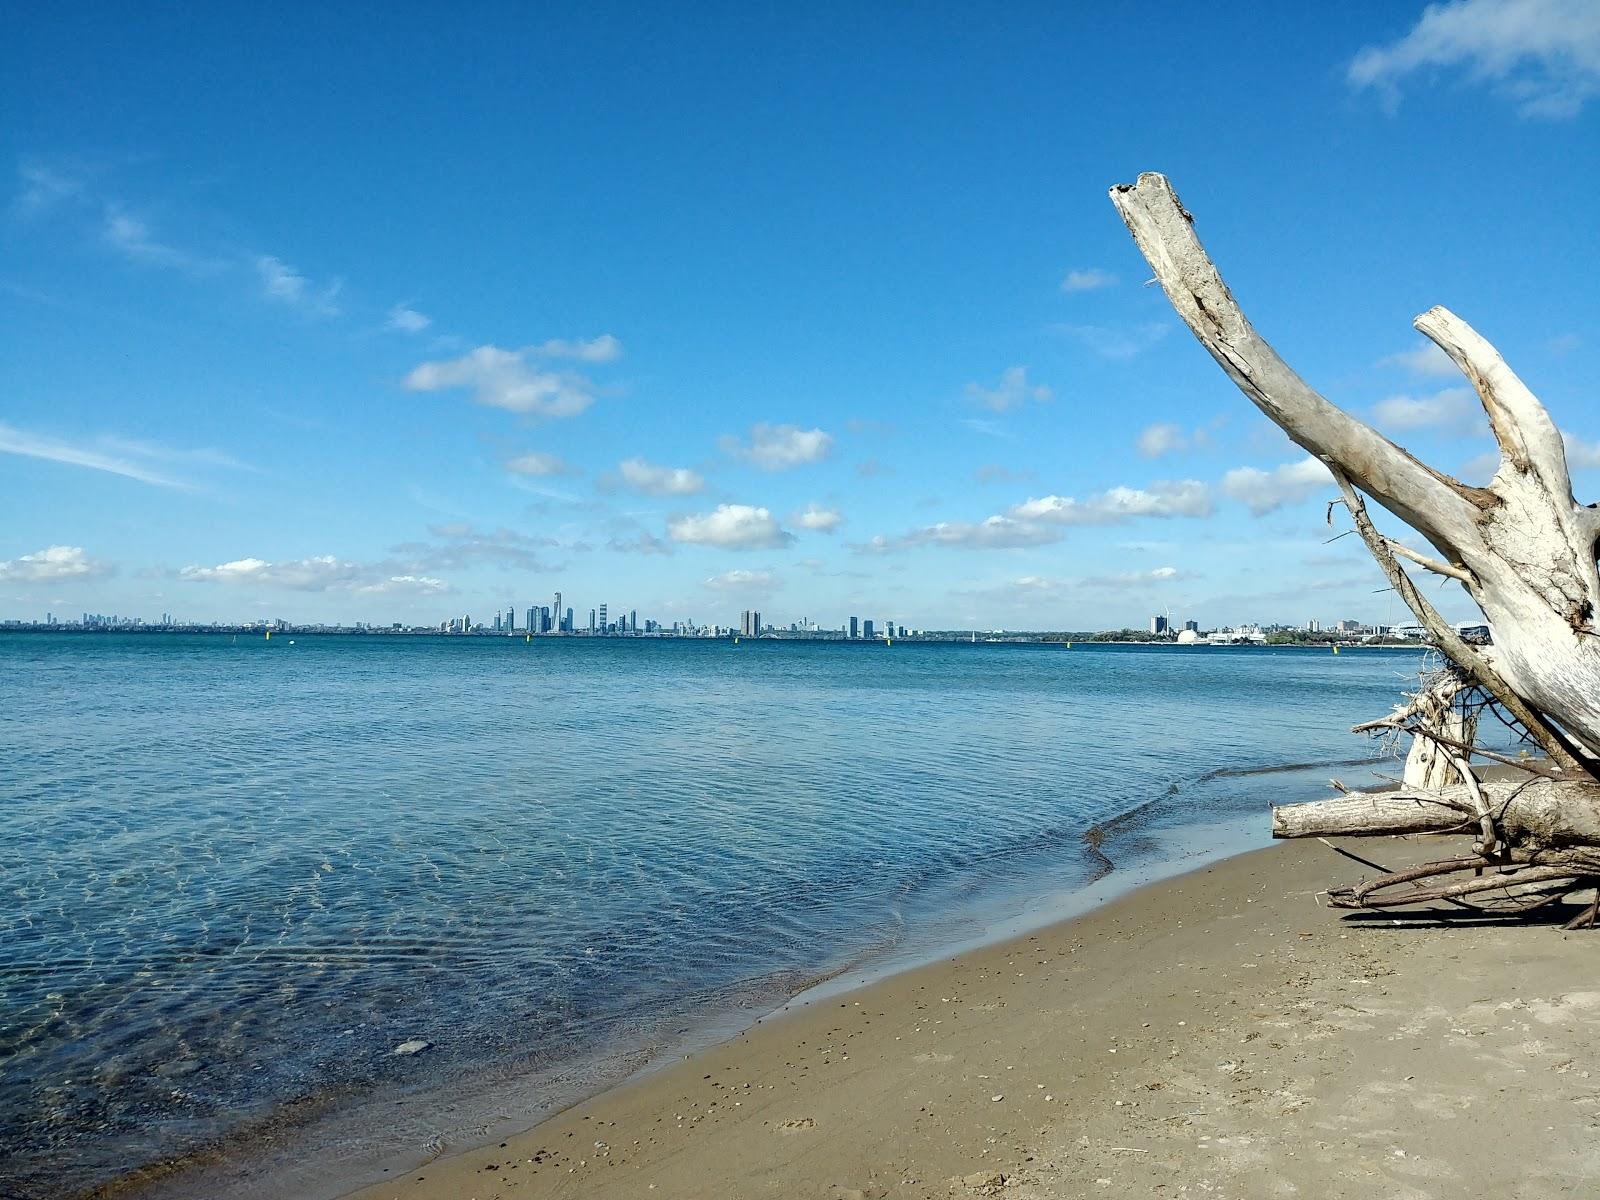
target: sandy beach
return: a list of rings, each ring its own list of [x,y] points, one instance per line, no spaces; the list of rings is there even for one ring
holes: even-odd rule
[[[1562,933],[1556,915],[1539,924],[1465,923],[1404,916],[1347,918],[1320,907],[1314,891],[1364,870],[1315,843],[1292,843],[1244,855],[1141,890],[1069,922],[836,995],[793,1005],[734,1039],[591,1099],[506,1142],[442,1158],[355,1194],[362,1200],[494,1200],[517,1197],[808,1197],[831,1198],[1159,1196],[1168,1197],[1537,1197],[1589,1194],[1600,1179],[1600,1081],[1591,1078],[1593,1034],[1600,1012],[1594,965],[1600,934]],[[1363,842],[1358,851],[1389,866],[1438,856],[1440,842]]]

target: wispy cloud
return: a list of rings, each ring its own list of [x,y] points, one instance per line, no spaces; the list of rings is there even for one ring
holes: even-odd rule
[[[312,592],[339,591],[365,595],[440,595],[453,590],[442,580],[434,577],[390,573],[390,566],[347,561],[327,555],[287,561],[274,562],[255,557],[247,557],[211,566],[189,565],[176,574],[184,581],[244,585]]]
[[[129,260],[143,265],[167,268],[196,274],[219,270],[224,264],[169,244],[157,238],[146,222],[116,208],[107,208],[101,230],[106,243]]]
[[[752,427],[748,442],[727,434],[718,442],[725,453],[752,463],[764,470],[779,471],[819,461],[827,457],[833,446],[833,436],[819,428],[806,430],[794,425],[758,423]]]
[[[112,573],[112,568],[107,564],[90,558],[81,547],[55,545],[13,560],[0,561],[0,582],[24,584],[81,581],[102,577]]]
[[[618,464],[617,476],[623,486],[642,494],[657,496],[681,496],[698,494],[705,489],[705,482],[702,476],[689,468],[664,466],[651,463],[642,458],[633,457]]]
[[[986,387],[974,382],[967,383],[964,390],[967,399],[994,412],[1005,412],[1020,407],[1029,401],[1046,402],[1052,398],[1052,390],[1048,386],[1031,384],[1027,380],[1027,365],[1016,365],[1003,371],[999,381],[994,387]]]
[[[595,364],[610,363],[621,358],[623,350],[621,341],[611,334],[603,334],[595,338],[587,340],[552,339],[532,348],[530,352],[538,357],[566,359]]]
[[[871,542],[853,548],[866,553],[884,553],[890,550],[926,546],[987,550],[1032,547],[1059,542],[1065,536],[1060,528],[1039,521],[1021,520],[997,513],[979,522],[941,522],[915,529],[896,539],[875,538]]]
[[[738,504],[721,504],[711,513],[678,516],[668,520],[667,535],[676,542],[739,550],[780,548],[794,542],[794,535],[783,529],[767,508]]]
[[[258,255],[253,262],[264,294],[269,299],[296,309],[310,316],[329,318],[342,315],[336,300],[343,288],[343,281],[336,279],[325,285],[316,286],[302,273],[278,258],[270,255]]]
[[[506,462],[506,469],[514,474],[531,477],[552,477],[578,474],[579,470],[555,454],[534,451],[513,457]]]
[[[1103,269],[1095,267],[1075,269],[1068,271],[1061,283],[1061,291],[1069,293],[1097,290],[1114,286],[1118,280],[1116,275]]]
[[[389,330],[411,334],[420,334],[429,328],[432,323],[431,318],[411,307],[404,305],[397,305],[390,309],[385,325]]]
[[[1414,375],[1430,378],[1459,378],[1459,370],[1445,352],[1432,342],[1422,340],[1411,349],[1390,354],[1379,360],[1378,365],[1384,367],[1396,367]]]
[[[509,529],[482,531],[465,522],[451,522],[430,527],[428,532],[436,541],[403,543],[393,548],[392,557],[382,564],[399,573],[418,574],[453,570],[476,564],[484,564],[500,568],[534,571],[547,569],[548,565],[540,551],[561,547],[561,543],[553,538],[531,536]]]
[[[1565,446],[1567,460],[1570,467],[1585,468],[1600,467],[1600,441],[1588,441],[1570,433],[1563,431],[1562,435]]]
[[[781,586],[781,579],[769,570],[732,569],[702,581],[702,587],[715,592],[751,595],[768,595]]]
[[[1287,504],[1300,501],[1331,486],[1333,482],[1326,466],[1314,457],[1309,457],[1265,471],[1252,467],[1242,467],[1227,472],[1220,485],[1226,494],[1246,504],[1255,516],[1265,515]]]
[[[1406,431],[1431,429],[1453,436],[1473,436],[1486,432],[1487,426],[1481,406],[1472,392],[1466,388],[1450,388],[1425,396],[1399,395],[1388,397],[1374,406],[1373,412],[1378,423],[1395,430]]]
[[[114,474],[155,486],[188,490],[194,485],[138,460],[154,458],[168,460],[212,461],[220,465],[241,465],[219,452],[199,451],[195,452],[173,451],[150,443],[110,437],[83,444],[31,432],[0,422],[0,452],[35,458]]]
[[[673,547],[667,542],[644,530],[640,530],[631,537],[619,536],[611,538],[607,543],[607,549],[621,553],[634,553],[647,556],[658,555],[670,555]]]
[[[1209,447],[1213,441],[1212,430],[1202,427],[1190,430],[1173,423],[1162,422],[1146,426],[1136,438],[1136,446],[1140,454],[1147,458],[1157,458],[1167,454]]]
[[[1118,327],[1088,324],[1064,324],[1057,326],[1058,330],[1076,340],[1098,356],[1110,360],[1125,360],[1138,356],[1156,345],[1170,333],[1171,325],[1152,322],[1128,327]]]
[[[1600,6],[1590,0],[1458,0],[1429,5],[1413,28],[1397,41],[1363,48],[1348,66],[1347,79],[1354,88],[1377,90],[1391,106],[1398,105],[1401,82],[1422,71],[1460,70],[1473,82],[1486,83],[1509,98],[1522,116],[1558,119],[1576,117],[1588,100],[1600,91]]]
[[[407,390],[422,392],[468,389],[476,403],[513,412],[556,418],[579,415],[593,404],[597,389],[590,379],[574,372],[549,370],[531,361],[539,348],[512,351],[486,344],[454,359],[424,362],[412,370],[402,383]]]
[[[1193,577],[1172,566],[1162,566],[1149,570],[1117,573],[1111,575],[1088,577],[1082,581],[1083,586],[1112,590],[1140,588],[1186,580]]]
[[[982,464],[973,471],[973,479],[981,485],[1000,483],[1026,482],[1034,479],[1034,472],[1027,470],[1018,470],[999,464]]]

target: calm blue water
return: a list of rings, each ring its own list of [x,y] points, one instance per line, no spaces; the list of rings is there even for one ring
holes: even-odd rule
[[[1082,886],[1107,869],[1083,830],[1144,805],[1145,820],[1103,847],[1119,864],[1153,852],[1148,827],[1207,823],[1258,810],[1274,799],[1306,797],[1369,744],[1343,731],[1386,710],[1416,669],[1417,655],[1228,649],[572,640],[179,636],[52,636],[0,634],[0,1195],[56,1195],[256,1129],[294,1129],[342,1159],[457,1142],[534,1116],[721,1014],[770,1004],[845,966],[953,941],[969,919]],[[296,1182],[309,1194],[350,1182],[333,1171]],[[415,1058],[391,1053],[413,1036],[434,1044]]]

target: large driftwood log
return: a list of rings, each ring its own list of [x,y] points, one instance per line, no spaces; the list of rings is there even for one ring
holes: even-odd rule
[[[1457,786],[1414,789],[1387,795],[1358,795],[1274,811],[1276,837],[1462,830],[1477,834],[1476,858],[1452,861],[1449,870],[1482,869],[1487,862],[1530,872],[1521,893],[1542,903],[1568,889],[1593,885],[1600,853],[1600,578],[1596,558],[1600,511],[1574,500],[1562,436],[1547,412],[1487,341],[1457,316],[1437,306],[1415,319],[1414,326],[1449,355],[1478,393],[1502,459],[1488,486],[1475,488],[1436,470],[1318,394],[1288,366],[1247,320],[1195,234],[1193,220],[1164,176],[1149,173],[1111,190],[1112,200],[1179,316],[1250,400],[1298,444],[1327,465],[1358,531],[1390,581],[1467,684],[1480,690],[1546,752],[1550,771],[1560,778],[1480,785],[1470,769],[1472,730],[1444,719],[1383,722],[1427,740],[1409,782],[1463,781]],[[1494,635],[1492,651],[1467,645],[1422,595],[1401,560],[1458,582],[1482,611]],[[1366,512],[1363,493],[1418,532],[1437,553],[1424,554],[1378,532]],[[1495,889],[1470,883],[1406,894],[1412,898],[1455,900]],[[1360,906],[1372,889],[1333,894]]]

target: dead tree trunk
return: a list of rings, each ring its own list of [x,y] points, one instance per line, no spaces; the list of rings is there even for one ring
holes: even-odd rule
[[[1600,640],[1596,626],[1600,586],[1596,557],[1600,510],[1574,500],[1562,436],[1546,410],[1485,340],[1456,315],[1436,306],[1413,324],[1451,357],[1477,391],[1501,453],[1499,467],[1487,487],[1470,487],[1426,464],[1318,394],[1294,372],[1248,322],[1194,232],[1193,221],[1164,176],[1148,172],[1110,196],[1181,319],[1252,402],[1303,448],[1327,465],[1359,532],[1394,587],[1459,671],[1457,686],[1478,689],[1544,750],[1551,778],[1524,781],[1514,797],[1478,784],[1470,771],[1472,731],[1430,718],[1415,703],[1381,724],[1417,733],[1456,774],[1433,762],[1406,781],[1424,784],[1384,796],[1357,796],[1275,810],[1275,836],[1350,835],[1465,829],[1477,835],[1474,857],[1435,864],[1436,874],[1493,869],[1489,885],[1418,888],[1382,903],[1474,897],[1513,907],[1547,902],[1600,877]],[[1493,634],[1493,649],[1467,646],[1419,591],[1400,560],[1459,582],[1484,614]],[[1366,513],[1364,493],[1427,539],[1438,555],[1421,554],[1378,532]],[[1335,904],[1379,906],[1374,891],[1421,878],[1410,873],[1333,894]]]

